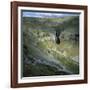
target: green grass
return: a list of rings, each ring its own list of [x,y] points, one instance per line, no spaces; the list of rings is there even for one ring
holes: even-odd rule
[[[79,62],[77,62],[71,59],[74,57],[79,56],[79,47],[78,43],[75,43],[77,42],[71,40],[67,40],[67,37],[65,37],[65,40],[61,39],[61,42],[58,46],[55,41],[54,39],[53,41],[50,35],[56,36],[55,35],[55,29],[52,29],[53,25],[52,27],[48,25],[45,22],[45,25],[39,22],[39,23],[34,23],[35,19],[33,19],[32,17],[31,22],[26,18],[27,19],[23,18],[25,19],[23,27],[24,28],[23,31],[23,42],[24,52],[23,52],[30,61],[30,55],[35,56],[33,57],[37,56],[35,55],[40,56],[39,54],[40,54],[38,51],[31,47],[33,47],[34,46],[40,50],[42,54],[44,54],[48,57],[52,57],[56,60],[60,62],[65,68],[67,70],[73,73],[74,74],[78,74],[79,72]],[[41,76],[45,75],[43,76],[50,75],[56,75],[56,71],[58,74],[58,71],[56,68],[48,65],[42,64],[36,64],[34,65],[33,63],[29,64],[22,63],[24,64],[23,71],[23,75],[26,76]],[[76,33],[77,30],[73,30],[73,28],[76,29],[76,26],[72,28],[73,27],[69,25],[69,28],[68,28],[64,30],[69,30],[67,34],[67,31],[64,31],[64,35],[69,37],[69,34],[72,33]],[[42,21],[46,20],[48,23],[53,22],[62,22],[66,19],[65,18],[61,18],[59,19],[47,19],[49,20],[43,19]],[[37,22],[41,19],[39,18],[40,19],[36,19],[36,22]],[[68,20],[71,18],[67,17],[66,20]],[[59,24],[58,26],[54,26],[59,28]],[[63,74],[61,73],[59,73],[59,74]],[[71,23],[70,21],[69,24]],[[46,31],[45,29],[46,26]],[[43,57],[42,55],[41,57]],[[69,29],[70,28],[72,29]]]

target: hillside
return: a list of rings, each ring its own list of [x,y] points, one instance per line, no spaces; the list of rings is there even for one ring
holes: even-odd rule
[[[79,17],[74,16],[74,17],[55,18],[41,18],[23,17],[22,20],[22,36],[23,44],[22,48],[23,54],[23,74],[24,77],[35,76],[42,76],[57,75],[61,75],[78,74],[79,72]],[[59,35],[60,43],[61,44],[57,44],[56,41],[56,32],[61,34]]]

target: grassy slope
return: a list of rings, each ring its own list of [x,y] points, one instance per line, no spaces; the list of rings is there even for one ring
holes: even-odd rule
[[[23,66],[24,72],[24,76],[36,76],[51,75],[55,75],[60,74],[58,75],[69,74],[64,72],[64,73],[59,71],[55,66],[55,62],[54,64],[54,68],[53,65],[50,65],[42,63],[34,63],[36,59],[38,62],[38,57],[42,59],[47,61],[48,62],[46,58],[44,58],[44,54],[45,55],[49,58],[54,58],[54,60],[56,60],[60,62],[61,66],[64,66],[65,69],[63,70],[69,71],[76,74],[79,73],[79,63],[71,59],[79,55],[78,47],[78,43],[76,43],[72,40],[67,40],[67,36],[69,37],[71,36],[66,34],[69,33],[77,33],[78,30],[76,29],[78,28],[77,23],[78,25],[76,18],[75,20],[72,18],[74,17],[68,17],[64,18],[57,18],[51,19],[29,18],[23,18],[23,33],[24,49],[24,62],[25,62]],[[58,46],[55,42],[55,31],[57,28],[61,30],[62,28],[61,29],[62,25],[64,29],[64,33],[63,33],[65,37],[64,39],[61,39],[61,42]],[[33,62],[27,63],[26,64],[26,59],[28,59],[28,61],[32,61]],[[41,51],[42,55],[37,49],[37,52],[35,48],[37,48]],[[57,23],[54,25],[52,24]],[[61,23],[64,22],[64,24]],[[74,20],[75,22],[73,22]],[[67,29],[66,27],[67,25]],[[35,47],[32,47],[33,46]]]

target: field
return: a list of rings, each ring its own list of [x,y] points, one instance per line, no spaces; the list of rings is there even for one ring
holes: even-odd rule
[[[79,17],[77,16],[65,16],[67,17],[55,18],[45,18],[27,17],[22,17],[22,77],[43,76],[60,75],[68,75],[79,74]]]

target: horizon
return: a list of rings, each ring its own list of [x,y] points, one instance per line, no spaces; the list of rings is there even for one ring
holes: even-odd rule
[[[41,12],[35,11],[37,12],[33,11],[22,11],[22,17],[30,17],[43,18],[61,18],[69,16],[79,16],[81,14],[79,13],[71,13],[69,12],[70,13],[66,12],[59,12],[61,13],[57,12],[59,13],[55,12]]]

